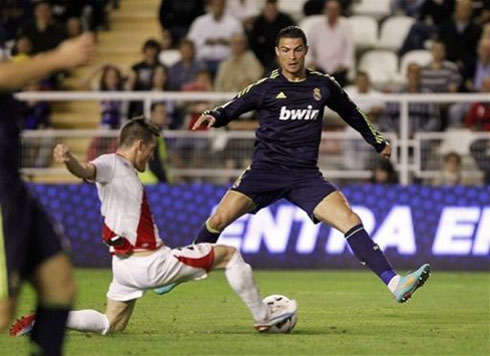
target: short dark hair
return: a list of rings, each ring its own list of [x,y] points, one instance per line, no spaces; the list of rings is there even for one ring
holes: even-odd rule
[[[146,143],[149,143],[153,137],[160,137],[160,132],[159,127],[148,121],[143,117],[137,117],[132,119],[122,127],[119,137],[119,147],[128,147],[132,145],[135,141],[140,140]]]
[[[143,51],[144,51],[148,48],[152,48],[157,50],[159,52],[161,49],[161,45],[157,40],[153,39],[149,39],[145,41],[143,47]]]
[[[281,38],[301,38],[305,46],[307,45],[307,41],[306,36],[304,32],[300,27],[296,26],[289,26],[282,29],[281,29],[276,38],[276,42],[275,45],[278,46]]]

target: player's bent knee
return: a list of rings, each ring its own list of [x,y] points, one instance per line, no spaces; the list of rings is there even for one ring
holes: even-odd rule
[[[216,212],[209,218],[208,222],[209,226],[214,230],[219,231],[223,231],[226,226],[228,225],[228,220],[224,213]]]
[[[213,247],[215,259],[214,260],[213,268],[226,268],[226,267],[231,259],[237,251],[238,250],[234,247],[222,245],[215,245]]]

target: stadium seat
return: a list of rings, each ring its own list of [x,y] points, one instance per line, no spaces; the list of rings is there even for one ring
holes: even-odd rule
[[[171,50],[164,50],[160,52],[159,57],[159,61],[166,66],[169,67],[178,62],[181,58],[180,52],[178,50],[174,50],[170,49]]]
[[[313,15],[311,16],[305,17],[303,20],[298,23],[298,26],[303,29],[303,30],[308,38],[310,34],[314,31],[314,26],[316,22],[320,19],[326,17],[323,15]]]
[[[354,38],[356,49],[367,48],[371,48],[376,46],[378,38],[378,25],[377,21],[373,18],[368,16],[352,16],[347,18],[353,30]]]
[[[391,0],[361,0],[352,7],[353,15],[362,15],[369,16],[373,17],[378,20],[390,15],[391,11],[390,4]]]
[[[421,66],[425,66],[431,63],[433,57],[430,51],[426,50],[415,50],[408,52],[401,57],[400,63],[400,71],[399,73],[402,78],[405,78],[408,65],[411,63],[416,63]]]
[[[397,78],[398,58],[392,51],[384,50],[372,50],[363,54],[359,62],[359,69],[368,73],[372,82],[375,87],[382,87],[387,84],[392,82]]]
[[[403,43],[411,27],[415,21],[415,19],[411,17],[405,16],[397,16],[388,18],[385,22],[383,22],[380,28],[380,36],[377,48],[394,50],[395,51],[399,49]]]

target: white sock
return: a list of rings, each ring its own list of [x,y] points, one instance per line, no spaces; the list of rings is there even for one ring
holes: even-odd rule
[[[104,335],[109,331],[110,325],[109,321],[106,315],[94,310],[78,310],[69,312],[68,318],[66,326],[67,328],[80,331],[85,331],[98,332]]]
[[[393,293],[395,290],[400,280],[400,275],[395,275],[389,282],[387,286],[388,286],[389,290]]]
[[[246,304],[256,321],[264,320],[267,316],[267,307],[263,302],[258,289],[253,278],[251,266],[244,261],[239,251],[237,250],[232,257],[225,269],[225,274],[229,284],[233,290],[237,293],[245,304]]]

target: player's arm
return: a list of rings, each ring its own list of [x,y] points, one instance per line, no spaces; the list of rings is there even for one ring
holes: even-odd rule
[[[336,81],[328,75],[327,79],[329,82],[329,88],[331,95],[326,104],[327,106],[339,114],[342,119],[361,134],[366,141],[374,147],[381,157],[388,158],[391,156],[391,148],[388,143],[370,121],[368,117],[349,97]]]
[[[8,62],[0,64],[0,90],[7,91],[17,90],[32,81],[40,79],[55,71],[76,67],[87,63],[90,59],[94,50],[94,42],[93,35],[89,34],[85,34],[76,38],[65,41],[54,50],[40,54],[27,61],[24,61],[20,63]]]
[[[232,120],[249,111],[256,109],[261,103],[263,99],[263,88],[260,84],[266,80],[262,79],[248,86],[238,94],[230,101],[221,106],[215,108],[204,112],[195,123],[192,128],[193,131],[202,126],[207,126],[208,128],[215,127],[221,127],[226,125]]]
[[[96,169],[94,165],[90,163],[81,163],[70,151],[69,147],[64,144],[58,144],[55,148],[53,152],[54,160],[58,163],[63,163],[70,172],[77,177],[86,180],[94,181],[96,177]]]

